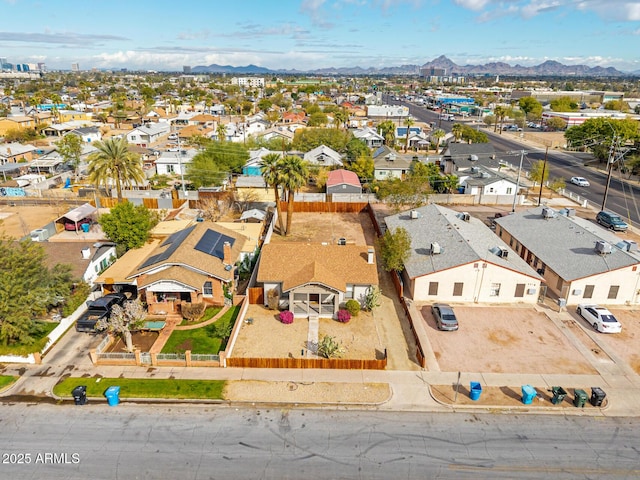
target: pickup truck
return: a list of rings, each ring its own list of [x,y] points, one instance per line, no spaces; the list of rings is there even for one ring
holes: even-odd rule
[[[120,293],[111,293],[92,301],[87,302],[88,310],[76,321],[76,330],[79,332],[94,333],[96,332],[95,328],[98,321],[103,318],[108,318],[114,305],[122,305],[128,297],[124,294]]]

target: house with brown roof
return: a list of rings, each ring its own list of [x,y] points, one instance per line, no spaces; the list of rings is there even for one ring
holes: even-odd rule
[[[267,244],[263,246],[258,271],[257,282],[262,285],[266,305],[271,289],[278,293],[280,307],[291,309],[296,317],[333,317],[346,301],[354,299],[362,304],[365,297],[371,288],[378,285],[377,269],[373,247],[354,245]]]

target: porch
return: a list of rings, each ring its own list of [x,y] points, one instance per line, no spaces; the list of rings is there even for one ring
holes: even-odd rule
[[[340,301],[339,293],[318,285],[309,285],[298,289],[295,289],[290,292],[290,305],[295,317],[333,317],[338,310]]]

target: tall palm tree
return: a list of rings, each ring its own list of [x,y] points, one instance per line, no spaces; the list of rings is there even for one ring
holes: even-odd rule
[[[415,123],[413,119],[411,117],[407,117],[405,121],[406,128],[407,128],[406,132],[405,145],[404,152],[406,153],[409,145],[410,129]]]
[[[459,123],[454,123],[451,130],[452,133],[457,142],[462,137],[463,125]]]
[[[507,109],[504,107],[499,105],[494,108],[494,115],[497,117],[497,121],[494,127],[494,133],[496,130],[496,126],[497,128],[499,123],[499,133],[502,134],[502,124],[507,113]]]
[[[348,114],[343,110],[338,110],[333,114],[334,116],[334,125],[336,129],[343,128],[346,123],[348,119]]]
[[[309,176],[308,163],[299,157],[294,155],[288,155],[283,158],[281,162],[281,172],[282,184],[287,193],[287,223],[285,233],[287,236],[291,231],[292,219],[293,215],[294,197],[295,192],[301,187],[305,185]]]
[[[145,176],[142,168],[142,164],[138,156],[132,152],[130,152],[126,138],[117,138],[113,137],[106,140],[95,142],[95,146],[98,150],[90,155],[88,159],[88,174],[90,181],[98,185],[108,186],[109,180],[113,180],[116,186],[118,202],[122,202],[122,186],[131,186],[144,180]]]
[[[441,140],[446,134],[446,132],[442,129],[436,129],[431,133],[431,137],[436,139],[436,152],[437,154],[441,141]]]
[[[285,232],[283,228],[282,212],[280,206],[280,199],[279,188],[282,183],[281,172],[281,158],[280,154],[274,153],[270,153],[263,156],[259,164],[260,170],[266,184],[274,189],[274,193],[278,220],[278,226],[280,234],[284,236]]]

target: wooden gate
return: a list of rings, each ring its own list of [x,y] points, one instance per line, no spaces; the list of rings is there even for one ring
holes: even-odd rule
[[[263,288],[261,287],[252,287],[248,289],[248,294],[249,304],[264,304],[264,297]]]

